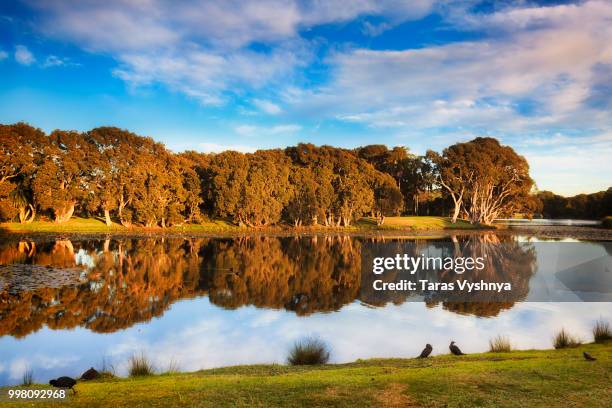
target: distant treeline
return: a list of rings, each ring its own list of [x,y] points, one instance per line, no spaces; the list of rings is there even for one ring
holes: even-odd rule
[[[565,197],[546,191],[539,192],[537,196],[541,203],[541,213],[544,218],[559,218],[586,219],[597,220],[612,215],[612,187],[606,190],[590,194],[581,194],[571,197]]]
[[[496,217],[536,213],[541,205],[531,192],[533,185],[526,160],[493,138],[479,138],[450,146],[439,153],[430,151],[424,156],[413,155],[406,148],[372,145],[350,150],[302,143],[285,149],[262,150],[247,154],[231,151],[214,154],[192,152],[174,153],[152,139],[113,127],[101,127],[85,132],[55,130],[49,135],[24,123],[0,126],[0,219],[30,222],[37,217],[64,223],[74,215],[103,217],[109,225],[113,219],[124,225],[165,226],[199,222],[207,218],[223,218],[244,226],[263,226],[276,224],[346,226],[365,215],[374,217],[382,224],[386,215],[414,214],[462,216],[472,222],[491,223]]]

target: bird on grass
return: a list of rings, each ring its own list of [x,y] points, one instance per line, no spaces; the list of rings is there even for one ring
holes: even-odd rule
[[[76,384],[76,380],[70,377],[64,376],[49,381],[49,384],[54,387],[58,388],[67,389],[71,389],[76,395],[76,389],[75,391],[74,387]]]
[[[433,349],[431,345],[430,344],[426,344],[426,346],[422,351],[418,358],[427,358],[431,353]]]
[[[589,353],[585,351],[584,353],[583,351],[583,354],[584,358],[588,361],[596,361],[597,359],[589,354]]]
[[[81,380],[93,380],[98,378],[101,376],[99,372],[95,369],[92,366],[91,368],[84,372],[81,377]]]
[[[455,345],[455,341],[451,341],[449,348],[452,354],[457,355],[464,355],[464,353],[460,350],[458,346]]]

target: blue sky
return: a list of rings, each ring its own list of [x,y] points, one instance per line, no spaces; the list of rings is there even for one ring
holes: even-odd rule
[[[218,151],[228,149],[251,151],[257,148],[282,147],[303,141],[349,147],[373,143],[406,146],[418,154],[483,135],[495,136],[527,157],[538,187],[564,194],[599,191],[612,184],[612,2],[599,0],[576,2],[389,0],[298,1],[294,0],[227,1],[95,0],[72,1],[26,0],[0,3],[0,123],[26,121],[47,131],[57,128],[83,130],[102,125],[115,125],[160,140],[173,150]]]

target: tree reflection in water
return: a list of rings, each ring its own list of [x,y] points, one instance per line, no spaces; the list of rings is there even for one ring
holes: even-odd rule
[[[57,288],[45,287],[21,287],[0,282],[0,334],[21,337],[38,330],[45,325],[53,329],[84,327],[96,332],[113,332],[161,315],[177,300],[199,296],[208,295],[213,304],[230,309],[251,305],[261,308],[285,309],[299,315],[335,311],[357,299],[375,306],[382,306],[388,301],[377,303],[361,292],[361,245],[367,241],[378,241],[385,238],[359,238],[344,236],[276,237],[250,237],[237,238],[200,238],[112,239],[102,240],[39,242],[6,242],[0,245],[0,264],[28,273],[27,265],[46,265],[51,279],[58,268],[83,268],[83,280]],[[474,280],[509,281],[525,296],[529,291],[528,282],[535,269],[535,254],[505,237],[512,251],[493,253],[501,238],[493,234],[454,238],[458,251],[486,252],[490,265]],[[427,299],[430,306],[440,303],[449,311],[494,317],[501,310],[512,307],[513,302],[465,303],[446,302],[443,298]],[[398,304],[407,300],[407,293],[397,292],[391,301]],[[437,245],[434,241],[415,240],[417,248]],[[507,267],[510,259],[521,260],[519,269]],[[442,275],[439,279],[452,278]]]

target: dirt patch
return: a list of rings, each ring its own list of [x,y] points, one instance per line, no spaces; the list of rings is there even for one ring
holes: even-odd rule
[[[380,405],[380,407],[390,408],[409,407],[421,407],[421,405],[414,401],[409,396],[404,393],[406,386],[401,384],[393,383],[388,385],[385,389],[381,391],[376,395],[376,399]]]

